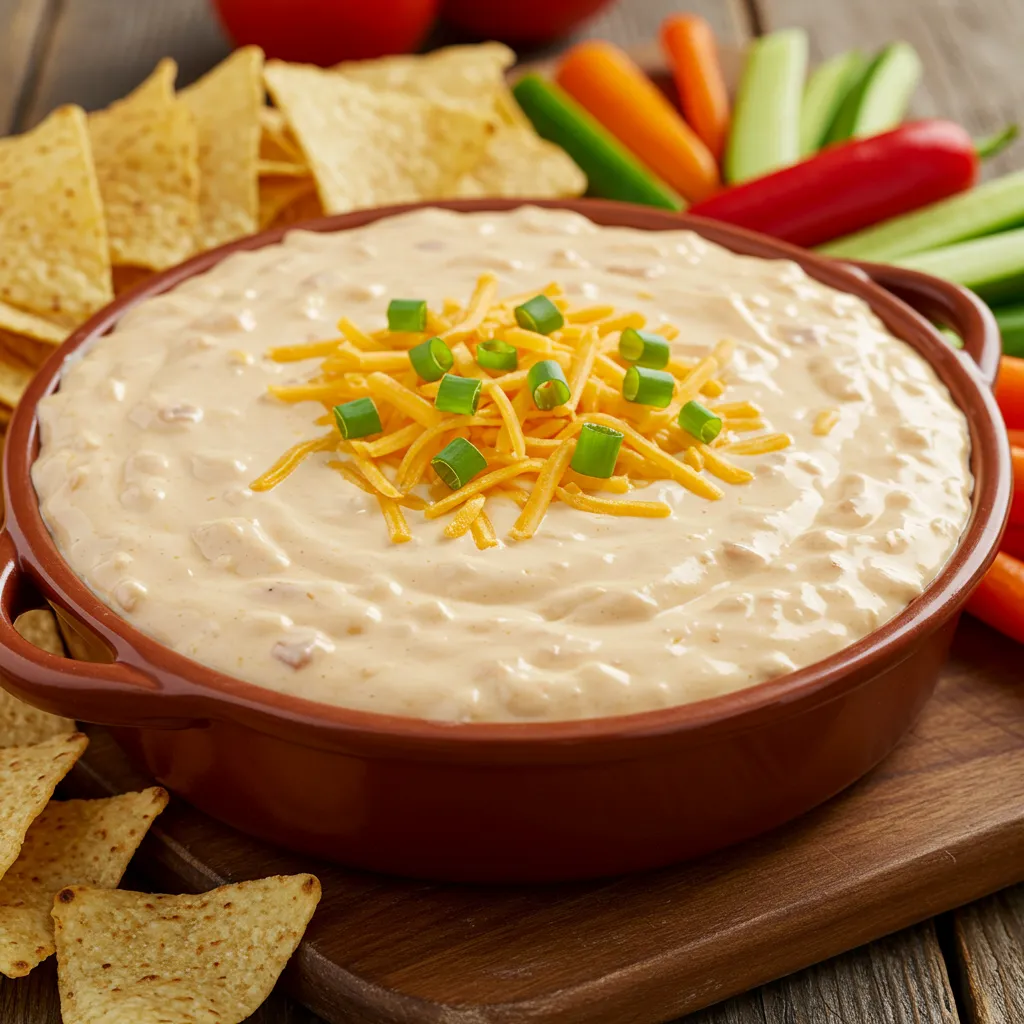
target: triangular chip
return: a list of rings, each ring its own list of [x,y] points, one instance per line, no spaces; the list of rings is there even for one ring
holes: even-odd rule
[[[484,159],[460,180],[454,193],[460,197],[555,198],[581,195],[587,187],[587,179],[584,173],[561,148],[539,137],[530,129],[507,127],[500,130],[491,141]]]
[[[74,886],[61,890],[53,902],[62,1021],[66,1024],[196,1024],[200,1022],[240,1024],[263,1003],[299,942],[320,898],[320,884],[313,875],[279,876],[225,886],[200,895],[169,896]]]
[[[14,409],[35,374],[35,370],[16,358],[11,358],[5,346],[0,352],[0,403]]]
[[[258,174],[262,177],[271,176],[304,177],[309,176],[309,167],[303,162],[284,160],[270,160],[261,158],[258,162]]]
[[[0,748],[34,744],[55,737],[69,734],[76,731],[76,724],[73,720],[50,714],[25,703],[0,688]],[[30,642],[54,654],[54,638],[49,632],[49,627],[38,627],[37,612],[25,612],[15,621],[15,629]],[[60,643],[59,633],[55,643]]]
[[[267,161],[305,162],[301,150],[295,141],[282,114],[275,108],[264,106],[260,112],[261,135],[260,146],[260,158]]]
[[[30,643],[48,653],[63,657],[65,654],[64,647],[55,615],[49,608],[29,610],[19,615],[14,622],[14,629]]]
[[[257,171],[261,132],[260,112],[264,105],[262,79],[263,53],[258,47],[249,46],[239,49],[197,82],[181,92],[180,98],[192,114],[198,134],[199,194],[199,219],[196,234],[197,249],[209,249],[256,231],[258,210]]]
[[[154,787],[141,792],[94,800],[51,801],[29,828],[17,860],[0,881],[0,972],[10,977],[21,977],[54,952],[52,910],[55,893],[70,884],[115,888],[153,820],[165,807],[169,798],[165,789]]]
[[[29,826],[49,801],[55,787],[71,768],[88,744],[88,738],[79,732],[54,737],[36,744],[8,747],[0,750],[0,878],[17,858]]]
[[[298,200],[310,195],[316,196],[316,185],[312,178],[298,178],[288,177],[282,178],[268,177],[260,180],[259,211],[259,227],[263,229],[268,227],[275,221],[282,211]]]
[[[89,117],[89,128],[98,181],[106,215],[112,263],[162,270],[186,258],[193,250],[198,217],[197,133],[191,113],[173,92],[177,68],[173,60],[164,59],[149,78],[124,99]]]
[[[60,345],[69,334],[69,330],[51,321],[17,309],[0,301],[0,329],[12,335],[20,336],[44,342],[51,346]]]
[[[333,71],[376,90],[398,91],[436,101],[461,101],[472,106],[491,102],[493,95],[504,86],[504,73],[515,61],[515,53],[502,43],[489,42],[475,45],[457,45],[439,49],[425,55],[397,55],[368,60],[345,62],[334,66]]]
[[[80,108],[67,106],[57,109],[35,129],[22,135],[0,140],[0,301],[67,326],[76,325],[113,298],[104,214],[90,152],[85,116]],[[26,327],[0,322],[18,333]]]
[[[310,66],[269,61],[265,73],[266,85],[288,122],[309,163],[325,212],[338,213],[360,208],[442,197],[450,193],[463,174],[481,160],[496,123],[478,114],[395,92],[380,92],[349,80],[346,76]]]

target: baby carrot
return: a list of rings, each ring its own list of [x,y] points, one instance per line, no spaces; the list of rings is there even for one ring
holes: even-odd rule
[[[974,616],[1018,642],[1024,643],[1024,562],[1000,551],[992,565],[968,601],[967,610]]]
[[[1010,429],[1024,429],[1024,359],[1004,355],[1001,360],[995,395],[1006,425]]]
[[[565,56],[556,74],[556,81],[653,171],[690,201],[697,201],[711,194],[719,184],[718,166],[708,148],[676,112],[659,90],[621,50],[606,42],[588,41],[577,45]]]
[[[718,161],[723,153],[729,125],[729,102],[727,89],[720,64],[713,31],[706,20],[696,15],[679,15],[665,19],[661,29],[661,41],[672,69],[685,118]]]
[[[1010,512],[1010,523],[1017,526],[1024,526],[1024,448],[1011,445],[1011,452],[1014,489]]]

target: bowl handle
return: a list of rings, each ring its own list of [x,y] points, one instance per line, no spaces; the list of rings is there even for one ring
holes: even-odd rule
[[[965,352],[972,358],[986,384],[992,388],[997,377],[1001,352],[1001,339],[998,326],[989,308],[972,292],[960,286],[914,270],[888,265],[850,260],[850,266],[863,272],[874,282],[892,293],[930,320],[949,328],[963,339]]]
[[[52,654],[25,640],[13,626],[16,599],[24,584],[24,577],[9,533],[5,529],[0,535],[0,673],[5,687],[18,698],[52,713],[82,721],[112,726],[140,726],[175,729],[206,725],[194,708],[186,708],[189,697],[167,694],[158,680],[140,669],[121,661],[102,662],[82,661]]]

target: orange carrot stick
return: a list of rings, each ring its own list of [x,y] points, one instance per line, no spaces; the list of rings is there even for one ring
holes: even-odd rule
[[[1017,526],[1011,525],[1007,528],[1000,545],[1000,550],[1018,560],[1024,560],[1024,526]]]
[[[1016,641],[1024,643],[1024,562],[1001,552],[967,603],[967,610],[973,615]]]
[[[1004,355],[1001,360],[995,395],[1006,425],[1009,429],[1024,429],[1024,359]]]
[[[565,56],[556,74],[556,81],[653,171],[689,200],[695,202],[710,195],[720,183],[717,164],[709,149],[682,119],[658,89],[621,50],[606,42],[588,41],[577,45]]]
[[[1007,433],[1011,447],[1012,446],[1020,448],[1024,448],[1024,429],[1011,429],[1007,431]]]
[[[687,14],[666,18],[661,27],[661,40],[673,72],[684,116],[717,160],[721,161],[729,126],[729,102],[727,89],[719,61],[714,34],[708,22],[699,16]]]

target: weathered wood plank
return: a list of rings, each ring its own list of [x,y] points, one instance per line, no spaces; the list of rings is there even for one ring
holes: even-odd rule
[[[5,1024],[60,1024],[59,1000],[56,979],[56,960],[51,958],[36,968],[27,977],[14,980],[0,977],[0,1020]]]
[[[46,29],[52,12],[53,0],[0,0],[0,136],[9,133],[13,128],[36,62],[38,58],[47,34]]]
[[[215,20],[209,0],[151,0],[127,3],[122,0],[69,0],[60,6],[52,36],[24,121],[33,125],[56,105],[71,101],[91,110],[101,108],[126,94],[147,76],[161,57],[170,56],[179,61],[179,86],[191,82],[228,53],[228,44]]]
[[[759,990],[688,1017],[681,1024],[840,1024],[957,1024],[958,1018],[948,977],[933,925],[929,923],[865,946],[771,984]]]
[[[956,911],[954,919],[957,956],[959,960],[963,999],[969,1024],[1015,1024],[1024,1020],[1024,886],[1018,886]]]
[[[691,0],[683,5],[677,0],[626,0],[612,5],[582,29],[580,36],[611,40],[623,47],[645,46],[656,40],[661,22],[667,16],[683,9],[701,14],[709,21],[723,45],[733,45],[744,41],[749,34],[750,25],[745,0]]]
[[[758,0],[764,26],[769,29],[795,25],[806,26],[810,32],[813,57],[818,58],[854,47],[878,48],[891,41],[905,39],[917,48],[925,67],[924,78],[912,108],[914,115],[925,117],[940,116],[957,120],[978,136],[1024,117],[1024,77],[1021,72],[1021,54],[1024,50],[1024,21],[1020,16],[1020,0],[933,0],[925,5],[903,0],[859,0],[855,3],[824,0]],[[988,167],[989,174],[1024,165],[1024,143],[1019,143]]]

